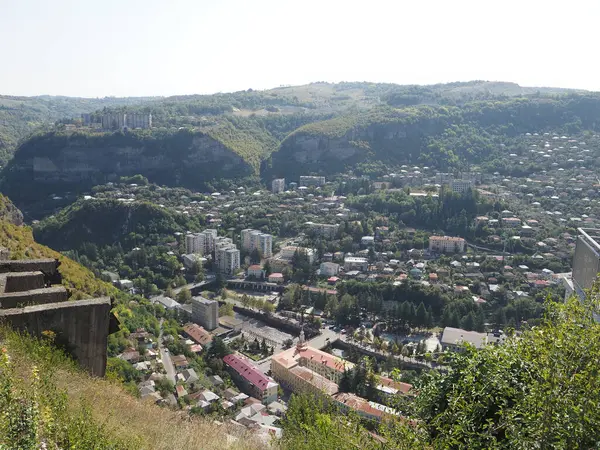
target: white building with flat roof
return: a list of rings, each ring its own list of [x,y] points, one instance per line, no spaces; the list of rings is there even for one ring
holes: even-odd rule
[[[460,253],[464,252],[465,248],[465,240],[459,237],[441,236],[430,236],[429,241],[429,250],[433,252],[440,253]]]
[[[345,271],[359,270],[360,271],[368,271],[368,260],[362,257],[346,256],[344,259],[344,267]]]

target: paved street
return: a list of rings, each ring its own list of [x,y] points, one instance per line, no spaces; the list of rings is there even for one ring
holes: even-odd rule
[[[162,325],[164,320],[161,317],[160,324],[160,332],[158,340],[159,349],[162,362],[167,374],[167,378],[175,384],[176,384],[176,372],[170,357],[170,353],[163,345],[162,337],[163,333]]]

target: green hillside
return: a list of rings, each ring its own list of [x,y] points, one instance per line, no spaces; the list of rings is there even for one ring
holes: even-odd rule
[[[46,128],[55,122],[67,118],[77,118],[83,113],[89,113],[107,107],[112,107],[137,104],[153,99],[150,97],[130,98],[119,98],[109,97],[100,99],[54,96],[43,96],[29,97],[7,96],[0,95],[0,165],[4,165],[12,156],[19,142],[33,132],[41,128]]]
[[[596,131],[600,126],[600,95],[571,93],[553,96],[539,95],[501,99],[469,101],[461,105],[428,105],[422,104],[400,107],[378,106],[368,110],[345,113],[330,119],[307,124],[291,132],[282,142],[278,151],[272,155],[272,166],[268,175],[295,177],[303,173],[315,173],[329,175],[357,168],[358,164],[379,162],[392,167],[402,164],[422,164],[446,170],[466,165],[479,164],[509,153],[512,138],[522,133],[548,131],[560,133],[575,133],[587,130]]]
[[[85,244],[92,243],[100,246],[118,244],[125,248],[134,247],[167,235],[171,238],[176,231],[183,232],[190,229],[198,229],[200,225],[198,218],[190,218],[180,214],[176,214],[153,203],[140,201],[126,202],[110,199],[93,199],[89,200],[80,200],[65,208],[58,213],[45,219],[35,226],[34,231],[36,240],[59,250],[77,249]]]

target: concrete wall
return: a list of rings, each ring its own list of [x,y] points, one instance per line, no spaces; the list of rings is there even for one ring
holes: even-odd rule
[[[0,308],[3,309],[24,307],[30,305],[36,305],[63,302],[68,300],[68,294],[66,290],[63,286],[58,286],[54,287],[46,288],[20,292],[13,292],[4,294],[0,294]]]
[[[107,297],[95,299],[63,302],[9,309],[0,310],[0,320],[9,324],[14,328],[39,337],[45,331],[52,331],[56,333],[56,345],[63,347],[84,368],[94,376],[104,376],[106,368],[107,356],[107,342],[108,334],[115,331],[114,316],[110,313],[111,307],[111,300]]]
[[[40,271],[36,271],[32,272],[17,272],[6,274],[0,274],[0,280],[4,281],[4,293],[28,291],[35,289],[40,289],[45,287],[45,279],[44,274]]]

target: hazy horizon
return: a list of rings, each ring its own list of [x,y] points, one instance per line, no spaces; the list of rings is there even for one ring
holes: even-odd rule
[[[63,0],[52,2],[29,0],[18,2],[0,0],[0,48],[4,69],[0,74],[0,94],[25,96],[46,95],[81,97],[137,97],[206,94],[254,89],[263,90],[286,85],[304,85],[313,82],[361,81],[419,85],[478,80],[513,82],[522,86],[566,88],[600,91],[600,80],[595,75],[595,62],[590,48],[594,40],[595,20],[600,14],[600,2],[585,0],[574,2],[570,8],[537,0],[482,3],[474,0],[413,2],[405,3],[373,0],[366,9],[364,2],[308,0],[300,4],[271,0],[215,2],[184,0],[170,2],[133,0],[126,2],[106,0],[100,4]]]

